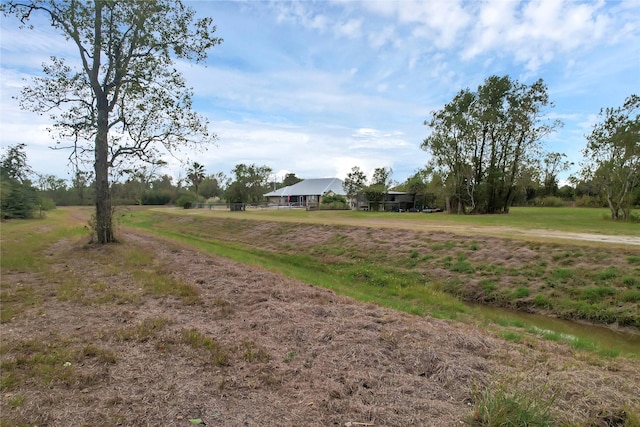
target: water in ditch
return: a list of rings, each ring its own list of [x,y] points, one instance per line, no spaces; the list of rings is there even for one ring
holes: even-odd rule
[[[575,338],[592,342],[596,344],[603,349],[614,349],[626,354],[635,354],[640,355],[640,331],[633,331],[556,318],[542,315],[521,312],[510,309],[473,304],[472,308],[490,320],[511,320],[516,319],[525,324],[525,328],[530,327],[535,327],[537,332],[550,331],[563,334],[563,338],[570,340]]]

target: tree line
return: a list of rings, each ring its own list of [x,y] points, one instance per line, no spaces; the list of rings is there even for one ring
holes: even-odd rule
[[[170,175],[162,173],[159,167],[144,166],[134,170],[124,171],[119,179],[114,179],[110,186],[109,195],[113,205],[177,205],[188,208],[198,203],[227,203],[258,204],[262,202],[264,194],[276,188],[292,185],[303,180],[292,173],[287,174],[282,181],[275,183],[271,167],[252,164],[237,164],[228,176],[224,172],[207,173],[203,165],[195,162],[186,169],[184,178],[175,179]],[[96,183],[91,173],[78,171],[70,182],[52,175],[39,174],[29,166],[24,143],[7,148],[0,158],[0,217],[4,219],[13,218],[31,218],[42,212],[59,206],[80,205],[94,205],[96,201]]]
[[[37,185],[52,198],[83,201],[91,199],[96,208],[94,232],[98,243],[114,242],[112,208],[113,200],[134,200],[145,203],[180,200],[183,182],[173,183],[169,177],[154,174],[163,164],[162,156],[206,148],[216,143],[216,135],[209,130],[208,120],[192,109],[193,93],[176,66],[177,61],[203,62],[211,49],[224,41],[215,36],[216,28],[211,17],[196,18],[194,10],[177,0],[134,1],[126,0],[81,0],[64,3],[56,0],[10,0],[0,3],[0,11],[19,20],[22,28],[32,28],[32,18],[39,14],[75,49],[75,58],[52,57],[43,67],[42,74],[21,90],[20,107],[49,116],[52,126],[49,130],[59,148],[67,148],[78,171],[85,162],[94,166],[90,174],[77,174],[73,189],[64,187],[57,178],[46,177]],[[554,107],[542,79],[528,86],[506,76],[492,76],[476,89],[462,89],[451,101],[424,121],[431,131],[420,146],[432,156],[426,171],[418,172],[406,186],[420,186],[419,179],[426,174],[433,193],[442,197],[447,211],[461,213],[507,213],[524,191],[536,192],[535,181],[542,179],[547,193],[554,187],[554,179],[564,166],[562,153],[542,153],[542,139],[562,124],[548,119],[548,109]],[[637,197],[640,176],[639,97],[632,94],[622,106],[601,110],[601,120],[588,136],[579,180],[593,187],[594,194],[604,199],[613,219],[628,219]],[[235,166],[233,181],[225,182],[221,175],[206,176],[202,165],[193,164],[188,174],[196,202],[201,196],[224,197],[231,201],[256,202],[267,187],[265,176],[270,167],[243,164]],[[33,181],[16,174],[7,160],[16,158],[15,147],[3,157],[2,216],[20,215],[29,206],[38,204]],[[387,169],[381,167],[370,182],[361,183],[357,171],[347,179],[373,200],[383,197],[389,186]],[[125,182],[111,182],[115,171],[139,170],[141,162],[149,166],[141,174],[129,173]]]

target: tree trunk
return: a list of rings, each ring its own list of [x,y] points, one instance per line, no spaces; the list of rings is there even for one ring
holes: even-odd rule
[[[111,243],[115,241],[112,220],[112,211],[109,182],[108,147],[108,113],[106,109],[99,109],[98,114],[98,129],[95,141],[95,162],[94,167],[95,171],[96,223],[95,223],[97,242],[101,244]]]

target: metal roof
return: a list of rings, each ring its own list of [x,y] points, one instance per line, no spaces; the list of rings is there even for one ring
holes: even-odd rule
[[[321,178],[319,179],[307,179],[293,185],[281,188],[265,194],[264,197],[277,197],[296,196],[325,195],[331,192],[340,195],[346,195],[343,185],[343,181],[337,178]]]

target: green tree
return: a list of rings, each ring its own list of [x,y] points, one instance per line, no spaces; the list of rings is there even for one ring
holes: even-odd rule
[[[26,144],[16,144],[18,145],[8,147],[3,155],[0,159],[0,218],[32,218],[38,204],[38,195],[29,178],[33,172],[27,162],[27,156],[25,150]]]
[[[297,177],[295,173],[287,173],[284,178],[282,182],[278,187],[279,188],[280,188],[293,185],[299,182],[303,181],[303,179],[298,177]]]
[[[383,167],[381,168],[375,168],[372,177],[371,183],[362,189],[363,194],[370,203],[372,210],[378,210],[381,202],[385,199],[385,195],[388,193],[391,182],[391,176],[393,171],[391,168]]]
[[[398,186],[398,190],[412,193],[416,196],[414,200],[416,208],[422,209],[426,207],[434,207],[436,200],[436,196],[434,192],[429,190],[432,186],[430,177],[433,172],[428,169],[420,169],[410,176],[409,176],[405,182]]]
[[[347,175],[343,182],[343,186],[349,200],[353,208],[354,201],[361,192],[366,185],[366,176],[362,170],[358,166],[354,166],[351,171]]]
[[[431,128],[431,133],[422,143],[421,148],[431,153],[434,168],[444,176],[448,209],[453,205],[457,213],[507,213],[515,197],[518,179],[523,166],[533,161],[539,151],[542,138],[562,124],[558,121],[552,122],[545,121],[546,107],[552,106],[549,100],[546,87],[541,79],[528,86],[507,77],[491,76],[475,91],[464,89],[439,111],[433,112],[431,118],[424,123]]]
[[[199,162],[194,162],[187,171],[187,176],[193,185],[195,189],[196,202],[199,198],[198,190],[200,185],[205,178],[205,170],[203,165],[198,163]]]
[[[72,158],[81,159],[88,154],[95,170],[96,235],[98,243],[108,243],[115,240],[113,227],[109,177],[110,170],[129,162],[156,163],[164,151],[172,152],[185,145],[198,147],[214,141],[215,135],[209,134],[207,121],[192,110],[192,93],[174,64],[175,58],[200,61],[206,58],[208,50],[223,40],[213,37],[216,30],[211,18],[195,20],[194,11],[176,0],[73,0],[66,2],[55,0],[37,0],[23,1],[12,0],[0,5],[5,15],[15,15],[25,25],[36,12],[43,13],[54,28],[78,49],[75,65],[68,65],[64,58],[51,57],[51,62],[43,67],[44,76],[35,78],[32,85],[22,91],[21,106],[32,111],[49,114],[53,124],[52,133],[60,143],[72,141]]]
[[[587,135],[587,145],[583,152],[585,159],[582,169],[583,180],[591,180],[606,200],[611,213],[612,219],[620,219],[625,220],[629,218],[635,192],[640,185],[640,96],[634,94],[628,97],[621,107],[604,109],[600,111],[601,122],[594,124],[591,134]]]
[[[80,205],[84,205],[89,203],[89,201],[93,201],[94,189],[95,187],[92,181],[93,177],[93,173],[88,171],[83,171],[77,170],[72,180],[72,185],[77,195],[78,200]]]
[[[225,177],[224,173],[220,172],[219,173],[210,175],[204,178],[204,179],[200,185],[200,193],[205,199],[214,198],[222,198],[224,190],[225,182],[226,177]]]
[[[565,171],[569,170],[573,163],[565,160],[567,156],[564,153],[553,152],[547,153],[543,159],[544,166],[543,171],[544,176],[543,181],[543,192],[545,196],[555,196],[558,192],[558,174]]]
[[[243,164],[237,164],[232,172],[236,179],[231,183],[227,189],[227,200],[231,203],[250,203],[257,204],[263,200],[263,195],[269,191],[269,177],[272,173],[272,169],[266,166],[257,166],[254,164],[249,165]]]

